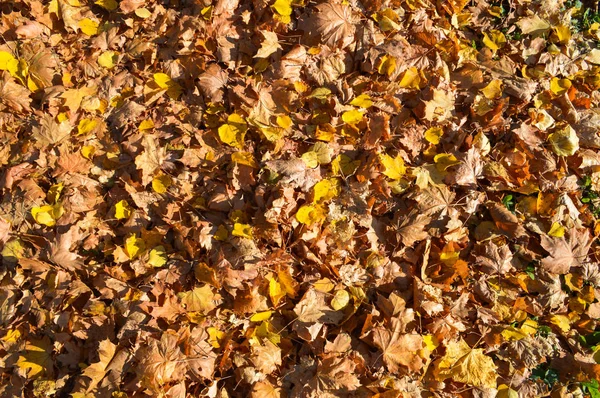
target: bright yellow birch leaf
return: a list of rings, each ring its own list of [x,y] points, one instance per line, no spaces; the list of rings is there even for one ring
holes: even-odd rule
[[[121,200],[115,204],[115,218],[120,219],[127,219],[131,216],[132,212],[132,209],[126,200]]]

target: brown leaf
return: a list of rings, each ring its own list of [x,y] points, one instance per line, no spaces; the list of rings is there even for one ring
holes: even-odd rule
[[[356,24],[357,20],[350,6],[340,4],[324,3],[316,6],[316,16],[314,16],[314,26],[317,32],[321,37],[323,42],[331,47],[337,47],[344,48],[350,45],[355,39]]]
[[[31,104],[30,92],[24,87],[18,84],[7,71],[4,71],[0,79],[0,102],[3,103],[11,108],[15,111],[20,113],[24,111],[30,111],[30,102]]]
[[[220,102],[223,100],[224,92],[223,88],[226,86],[228,78],[228,74],[220,68],[219,64],[213,63],[215,64],[210,64],[205,72],[199,75],[198,79],[200,88],[203,94],[212,102]]]
[[[137,167],[142,173],[142,184],[147,185],[152,181],[155,172],[160,169],[164,162],[166,157],[166,150],[158,145],[158,140],[154,135],[148,134],[142,138],[142,144],[144,149],[142,153],[135,158],[135,163]]]
[[[587,229],[581,229],[573,228],[568,233],[567,237],[550,237],[545,235],[541,236],[541,246],[551,255],[541,260],[541,265],[548,271],[557,274],[567,274],[572,267],[580,266],[585,261],[592,242],[590,234]]]
[[[108,371],[109,366],[116,352],[117,346],[107,339],[100,342],[98,351],[99,355],[99,361],[92,364],[83,370],[82,375],[91,379],[87,389],[88,392],[92,391],[103,379]]]
[[[373,330],[373,341],[376,346],[383,351],[383,359],[388,369],[392,373],[398,373],[401,366],[407,367],[410,371],[417,371],[422,368],[423,364],[422,358],[418,355],[418,351],[422,349],[424,345],[422,336],[415,334],[404,334],[400,332],[400,322],[392,317],[392,330],[386,327],[378,327]]]
[[[431,217],[424,214],[413,212],[404,218],[400,223],[397,229],[397,232],[401,239],[403,244],[410,247],[416,242],[427,238],[428,234],[424,229],[431,221]]]

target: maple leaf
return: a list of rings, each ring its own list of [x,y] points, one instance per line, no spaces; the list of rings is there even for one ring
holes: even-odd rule
[[[159,147],[157,138],[153,135],[147,133],[142,140],[143,152],[135,158],[135,163],[138,169],[142,170],[142,182],[145,186],[152,181],[154,173],[162,166],[166,159],[166,149],[160,146]]]
[[[326,356],[318,365],[315,377],[317,386],[317,390],[328,391],[336,391],[340,392],[345,391],[351,392],[356,390],[361,384],[358,378],[354,373],[356,365],[348,358],[339,358],[335,356]]]
[[[271,342],[270,340],[266,339],[263,344],[254,346],[252,348],[253,358],[253,362],[258,370],[265,374],[270,374],[276,371],[278,367],[282,364],[281,349]]]
[[[424,102],[424,120],[441,122],[451,117],[454,109],[454,96],[450,93],[443,90],[433,89],[432,99]]]
[[[139,361],[139,366],[137,369],[145,386],[155,389],[168,383],[184,379],[186,366],[185,361],[185,357],[178,345],[178,336],[172,333],[166,332],[162,334],[160,341],[151,338],[149,345],[140,349],[135,354]]]
[[[356,29],[355,25],[357,21],[351,7],[343,4],[338,4],[324,3],[316,6],[316,14],[314,23],[316,31],[319,33],[324,43],[332,47],[339,47],[344,48],[348,46],[353,42]]]
[[[490,274],[495,273],[504,274],[510,271],[513,267],[512,263],[513,255],[508,245],[498,246],[494,243],[487,241],[484,247],[484,254],[476,257],[477,262],[483,266],[483,271]]]
[[[567,274],[572,267],[579,266],[585,262],[589,250],[592,243],[588,229],[582,229],[572,228],[569,232],[567,237],[551,237],[544,235],[541,236],[541,246],[551,255],[541,260],[542,267],[548,271],[557,274]]]
[[[198,311],[206,314],[214,309],[220,301],[220,295],[213,293],[212,288],[208,285],[204,285],[203,287],[195,288],[191,291],[180,293],[181,303],[185,306],[187,311]]]
[[[50,114],[44,114],[39,120],[37,125],[33,127],[33,132],[32,136],[36,139],[36,144],[42,146],[55,145],[60,143],[70,136],[72,126],[66,121],[58,123]]]
[[[422,335],[401,333],[401,323],[397,318],[392,318],[392,330],[385,327],[380,327],[373,329],[373,342],[383,353],[383,359],[388,369],[392,373],[398,373],[401,365],[412,371],[417,371],[422,368],[423,364],[422,358],[417,354],[424,346]]]
[[[282,48],[278,41],[277,33],[264,30],[260,31],[264,38],[263,42],[261,43],[261,47],[258,51],[254,58],[267,58],[278,50]]]
[[[223,101],[224,92],[223,88],[226,86],[228,79],[228,75],[218,64],[214,63],[208,66],[205,72],[204,72],[198,76],[199,84],[202,93],[209,98],[211,102],[217,103]]]
[[[438,380],[442,381],[448,378],[452,378],[455,381],[478,387],[492,388],[496,388],[497,369],[492,358],[485,355],[483,349],[472,349],[463,339],[456,341],[450,341],[446,346],[446,354],[441,359],[436,368]]]
[[[28,377],[38,377],[44,375],[52,376],[53,372],[52,345],[50,341],[47,337],[38,340],[34,339],[27,342],[25,349],[19,357],[16,363],[16,366],[27,371]]]
[[[82,375],[91,379],[87,389],[88,392],[92,391],[98,383],[100,383],[107,373],[110,363],[115,355],[117,346],[107,339],[100,342],[98,351],[99,355],[99,361],[90,365],[82,371]]]
[[[281,388],[277,387],[272,384],[267,380],[263,381],[260,381],[254,384],[251,393],[251,398],[283,398],[283,392]]]
[[[412,212],[401,220],[396,230],[401,239],[403,244],[407,246],[411,246],[416,242],[424,239],[429,235],[424,229],[431,221],[431,217],[424,214],[419,214],[415,212]]]
[[[84,98],[95,95],[98,89],[94,86],[87,86],[82,88],[74,89],[69,89],[61,94],[61,98],[65,99],[64,105],[74,112],[78,111]]]
[[[49,247],[48,254],[49,259],[55,264],[68,270],[79,270],[83,268],[83,264],[82,257],[75,253],[71,252],[71,246],[76,242],[80,241],[81,237],[78,225],[73,225],[68,231],[57,236],[54,242],[51,243]]]

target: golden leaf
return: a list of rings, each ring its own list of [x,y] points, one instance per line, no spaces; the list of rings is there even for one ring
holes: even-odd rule
[[[478,387],[492,388],[496,388],[497,369],[492,358],[485,355],[483,349],[472,349],[464,340],[460,339],[459,341],[450,341],[446,346],[446,353],[437,366],[437,378],[440,382],[450,377],[455,381]]]
[[[32,340],[27,342],[25,349],[22,355],[20,355],[16,364],[20,369],[27,369],[27,373],[29,377],[37,377],[52,371],[53,362],[52,359],[52,345],[49,339],[46,337],[39,340]]]
[[[219,136],[222,142],[233,147],[242,149],[244,142],[244,138],[248,127],[246,121],[239,115],[234,113],[229,116],[226,124],[221,125],[218,130]]]
[[[132,213],[132,209],[126,200],[121,200],[115,204],[115,217],[118,219],[126,219],[130,217]]]
[[[154,267],[160,267],[164,266],[167,262],[167,257],[165,249],[163,246],[157,246],[151,250],[149,254],[148,264]]]
[[[380,163],[384,166],[385,170],[382,173],[392,180],[397,180],[401,178],[406,172],[406,168],[403,161],[402,156],[398,155],[394,158],[386,154],[381,154],[379,157]]]

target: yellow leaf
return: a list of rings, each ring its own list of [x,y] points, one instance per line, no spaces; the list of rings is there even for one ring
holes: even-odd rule
[[[142,238],[137,238],[135,234],[131,234],[125,241],[125,251],[129,258],[132,260],[138,257],[142,253],[144,252],[146,248],[145,242]]]
[[[532,336],[536,334],[538,329],[538,322],[532,319],[526,319],[521,326],[520,330],[524,333],[528,335]]]
[[[332,290],[335,286],[332,281],[328,278],[324,278],[315,282],[313,286],[316,290],[321,292],[326,293]]]
[[[313,151],[309,151],[304,153],[301,157],[301,158],[306,164],[308,168],[316,168],[319,164],[318,158],[318,154]]]
[[[78,134],[76,135],[83,135],[87,134],[91,132],[98,126],[98,122],[96,119],[84,118],[85,119],[81,119],[78,125]]]
[[[0,51],[0,70],[6,70],[13,69],[18,62],[18,61],[11,53],[4,51]]]
[[[164,266],[167,262],[167,257],[165,249],[163,246],[157,246],[151,250],[149,254],[148,264],[154,267],[160,267]]]
[[[508,327],[501,332],[502,335],[506,341],[517,341],[525,338],[529,335],[518,329],[514,327]]]
[[[138,129],[142,132],[153,129],[155,127],[153,121],[150,119],[146,119],[139,123]]]
[[[323,206],[319,205],[302,205],[296,214],[296,218],[299,222],[310,226],[315,223],[320,223],[325,220],[327,215],[326,210]]]
[[[17,263],[19,259],[23,257],[25,250],[22,245],[21,240],[17,238],[18,239],[12,239],[5,243],[1,252],[1,256],[5,262],[13,264]]]
[[[333,140],[335,132],[336,132],[335,128],[328,124],[327,124],[323,126],[317,126],[315,133],[315,137],[319,140],[329,142]]]
[[[547,234],[554,237],[560,238],[564,236],[565,234],[565,228],[558,223],[554,222],[551,227]]]
[[[472,349],[464,340],[460,339],[459,341],[450,341],[446,346],[446,353],[439,363],[437,379],[441,381],[451,377],[454,381],[478,387],[492,388],[496,388],[497,369],[492,358],[485,355],[483,349]]]
[[[280,128],[260,128],[260,131],[268,141],[272,142],[276,142],[280,140],[283,137],[284,133],[284,129]]]
[[[295,280],[290,274],[290,273],[284,270],[280,270],[277,274],[279,280],[279,284],[284,288],[286,294],[292,298],[296,296],[298,283]]]
[[[80,152],[83,157],[89,160],[92,160],[94,154],[96,149],[94,146],[88,145],[82,147]]]
[[[89,36],[93,36],[97,34],[98,34],[98,30],[99,26],[98,22],[92,20],[88,18],[84,18],[77,23],[79,27],[83,33]]]
[[[280,115],[282,116],[277,116],[276,121],[277,125],[282,128],[287,129],[291,127],[292,125],[292,121],[290,117],[286,115]]]
[[[550,89],[555,95],[559,96],[567,92],[570,87],[572,86],[572,82],[568,79],[567,78],[561,79],[555,77],[551,79],[550,85]]]
[[[227,120],[227,123],[220,126],[218,130],[219,136],[222,142],[233,147],[242,148],[244,143],[244,139],[247,129],[247,124],[245,120],[239,115],[234,113],[230,115]]]
[[[220,341],[225,337],[225,333],[220,331],[214,327],[210,327],[206,329],[208,330],[209,336],[208,342],[215,348],[221,348]]]
[[[252,322],[263,322],[268,320],[271,318],[273,311],[267,310],[268,311],[264,311],[253,314],[250,318],[251,323]]]
[[[118,60],[118,55],[119,54],[114,51],[104,51],[98,58],[98,64],[103,67],[109,69],[113,69],[116,64]]]
[[[17,329],[9,329],[4,337],[2,337],[2,340],[8,343],[16,343],[19,339],[21,335],[21,332]]]
[[[269,279],[269,295],[274,306],[276,307],[279,303],[282,298],[286,296],[286,292],[283,288],[281,284],[273,277]]]
[[[361,94],[350,102],[350,106],[351,105],[366,109],[372,106],[373,103],[369,95],[365,94]]]
[[[570,156],[574,155],[579,148],[579,139],[575,131],[571,126],[567,124],[564,127],[557,130],[549,135],[548,139],[555,154],[559,156]]]
[[[397,62],[395,57],[385,54],[381,59],[377,68],[379,73],[380,74],[390,76],[394,73],[396,68]]]
[[[74,112],[78,112],[77,111],[81,105],[83,98],[95,95],[97,91],[97,87],[91,86],[93,87],[83,87],[79,89],[70,89],[65,91],[61,94],[61,98],[65,99],[64,105]]]
[[[340,194],[340,181],[336,178],[331,178],[319,181],[314,187],[314,198],[313,203],[317,203],[326,201],[330,200],[334,198]]]
[[[436,165],[436,168],[440,171],[444,171],[449,167],[459,164],[460,164],[460,162],[453,154],[441,153],[443,154],[439,154],[434,157],[434,161]]]
[[[431,352],[435,350],[440,344],[439,340],[438,339],[435,335],[424,335],[423,338],[423,342],[424,342],[427,349]]]
[[[36,84],[35,80],[30,77],[32,76],[28,76],[27,79],[27,86],[30,91],[35,92],[41,88]]]
[[[170,78],[167,74],[163,73],[155,73],[153,76],[154,82],[162,89],[167,89],[167,95],[172,99],[177,100],[180,95],[182,94],[183,90],[181,86],[176,82]]]
[[[498,387],[498,393],[495,398],[519,398],[519,393],[508,386],[508,385],[503,384],[499,386]]]
[[[353,125],[360,123],[363,119],[363,112],[361,111],[356,109],[352,109],[352,110],[347,111],[342,114],[342,119],[345,123]]]
[[[126,200],[121,200],[115,204],[115,217],[118,219],[125,219],[129,218],[132,213],[132,208],[131,208]]]
[[[337,290],[335,293],[331,303],[332,308],[337,311],[341,310],[347,306],[350,300],[350,296],[348,292],[345,290]]]
[[[403,72],[402,77],[398,85],[403,88],[420,89],[423,82],[422,80],[420,71],[416,67],[412,67]]]
[[[210,20],[212,17],[213,7],[212,5],[203,8],[200,13],[205,20]]]
[[[497,30],[492,30],[488,33],[484,33],[483,43],[489,48],[494,51],[496,51],[503,47],[506,43],[506,39],[505,35],[501,32]]]
[[[21,369],[27,370],[28,377],[33,378],[43,375],[45,372],[53,366],[52,355],[52,345],[49,339],[46,337],[40,340],[32,340],[27,342],[24,353],[18,357],[16,365]]]
[[[145,19],[149,18],[152,14],[148,9],[144,8],[139,8],[134,11],[136,15],[137,16],[143,19]]]
[[[214,294],[210,285],[204,285],[203,287],[195,288],[191,291],[179,293],[178,296],[185,307],[187,311],[197,312],[201,312],[202,314],[206,314],[215,308],[217,304],[220,300],[220,296]]]
[[[46,196],[46,201],[52,204],[56,204],[57,203],[64,188],[64,185],[61,181],[60,183],[52,185],[49,189]]]
[[[502,88],[503,84],[501,80],[492,80],[487,86],[480,90],[484,95],[487,99],[496,99],[502,96]]]
[[[254,168],[258,168],[258,165],[254,158],[253,154],[249,152],[236,152],[231,155],[231,156],[233,163],[245,165]]]
[[[568,332],[571,328],[570,323],[572,322],[571,321],[568,316],[564,315],[552,315],[549,320],[553,324],[559,327],[564,333]]]
[[[323,101],[330,97],[332,93],[331,90],[325,87],[321,87],[314,89],[308,97],[309,98],[315,98]]]
[[[332,168],[332,173],[335,175],[348,176],[353,175],[361,164],[360,160],[353,160],[348,156],[344,154],[340,154],[333,160],[331,164]]]
[[[64,212],[64,208],[60,205],[46,205],[39,207],[32,207],[31,212],[32,216],[37,223],[51,227],[55,225],[57,220],[61,217]]]
[[[372,15],[373,19],[379,24],[380,29],[384,32],[395,30],[400,30],[401,26],[398,24],[399,20],[398,14],[390,8],[386,8]]]
[[[553,27],[554,33],[560,44],[567,44],[569,41],[571,37],[571,32],[569,26],[564,25],[561,25]]]
[[[283,23],[289,23],[291,20],[292,9],[291,5],[293,0],[276,0],[272,6],[271,6],[273,10],[277,13]]]
[[[162,174],[164,175],[159,175],[154,177],[152,181],[152,189],[157,193],[162,194],[166,193],[168,189],[172,184],[172,180],[170,176],[166,175]]]
[[[232,235],[234,236],[241,237],[249,239],[253,239],[253,233],[251,225],[239,223],[234,223],[234,227],[232,231]]]
[[[118,3],[114,0],[95,0],[95,4],[109,11],[113,11],[118,8]]]
[[[425,133],[425,139],[432,144],[436,145],[439,144],[441,138],[444,132],[442,128],[438,127],[433,127],[428,129]]]
[[[400,179],[406,172],[406,168],[403,161],[402,156],[398,155],[394,158],[386,154],[383,154],[379,156],[380,163],[384,166],[385,170],[383,172],[384,175],[391,179],[396,180]]]

